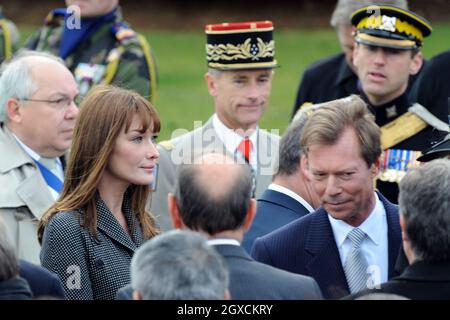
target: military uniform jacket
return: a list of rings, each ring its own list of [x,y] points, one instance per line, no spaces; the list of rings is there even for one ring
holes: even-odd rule
[[[39,256],[40,248],[37,238],[37,227],[38,221],[46,210],[52,205],[54,201],[45,181],[32,158],[23,150],[5,124],[0,123],[0,216],[5,222],[18,251],[19,258],[38,264],[40,264]]]
[[[228,152],[213,127],[211,117],[204,126],[172,140],[163,142],[158,145],[158,149],[160,156],[158,160],[158,164],[156,184],[156,191],[152,193],[150,210],[157,220],[162,230],[165,231],[173,228],[168,212],[167,199],[167,194],[174,191],[174,187],[176,183],[176,169],[178,164],[185,163],[192,163],[196,156],[200,153],[214,152],[223,154]],[[269,133],[263,129],[258,129],[258,149],[257,161],[258,167],[255,175],[256,185],[255,196],[259,197],[271,182],[278,159],[279,136]]]
[[[156,90],[156,66],[149,45],[143,36],[128,28],[122,17],[119,9],[115,20],[105,23],[73,50],[65,60],[67,67],[74,73],[78,83],[80,92],[83,96],[87,93],[82,84],[83,75],[86,71],[83,64],[95,64],[97,68],[92,76],[94,84],[112,84],[136,91],[145,97],[152,99]],[[60,51],[60,41],[64,27],[64,15],[58,15],[50,13],[46,20],[46,24],[27,40],[26,47],[33,50],[46,51],[58,56]]]
[[[125,231],[103,201],[99,197],[96,203],[97,215],[97,238],[87,229],[81,226],[83,222],[83,213],[81,209],[68,212],[60,212],[53,216],[45,228],[42,244],[41,258],[42,266],[57,274],[61,280],[67,299],[76,300],[113,300],[116,296],[118,289],[130,283],[130,267],[132,256],[139,246],[143,243],[144,239],[140,223],[132,212],[129,198],[125,194],[122,208],[131,234]]]
[[[369,103],[369,107],[374,114],[376,123],[381,127],[396,119],[408,111],[408,109],[411,105],[406,92],[403,95],[392,101],[380,106],[371,106],[366,96],[362,94],[363,99]],[[438,130],[429,125],[426,128],[407,139],[393,146],[389,149],[420,151],[422,152],[430,148],[435,142],[439,141],[444,137],[446,133]],[[394,203],[398,203],[398,186],[397,182],[382,181],[378,180],[377,185],[378,190],[390,201]],[[440,120],[445,121],[446,115],[442,114],[436,114],[434,110],[428,110],[431,112]]]

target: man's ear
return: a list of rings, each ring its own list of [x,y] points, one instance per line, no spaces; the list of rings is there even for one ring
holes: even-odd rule
[[[217,95],[217,88],[216,77],[212,74],[208,72],[205,75],[205,79],[207,86],[209,94],[214,97]]]
[[[168,193],[167,202],[168,200],[168,209],[172,223],[175,229],[181,229],[185,228],[185,226],[182,220],[175,195],[172,193]]]
[[[415,54],[410,63],[410,75],[416,75],[420,70],[423,64],[423,55],[421,51],[420,51]]]
[[[142,300],[142,296],[139,291],[133,291],[133,295],[132,293],[133,300]]]
[[[372,178],[374,179],[378,174],[379,173],[380,165],[381,161],[379,156],[372,165],[370,169]]]
[[[311,181],[311,176],[310,172],[308,168],[309,164],[308,163],[308,159],[306,155],[304,154],[302,154],[300,160],[300,168],[302,173],[306,180]]]
[[[20,104],[18,100],[13,98],[11,98],[7,100],[6,105],[7,116],[9,120],[16,123],[20,123],[22,120],[22,110]]]
[[[254,219],[256,215],[256,209],[257,203],[255,199],[253,197],[250,201],[247,211],[247,214],[243,226],[245,231],[249,230]]]
[[[409,238],[407,234],[407,228],[405,219],[403,215],[404,214],[400,214],[400,224],[402,235],[402,241],[407,242],[409,241]]]

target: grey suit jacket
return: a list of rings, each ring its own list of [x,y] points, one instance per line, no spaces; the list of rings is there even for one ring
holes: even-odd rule
[[[212,118],[210,118],[205,125],[179,137],[168,141],[164,141],[158,144],[159,157],[156,181],[156,191],[152,193],[150,211],[155,216],[162,231],[166,231],[173,228],[168,212],[167,201],[167,194],[173,191],[176,181],[176,171],[179,164],[192,163],[196,156],[201,153],[214,152],[223,154],[228,153],[222,141],[221,141],[213,127]],[[258,166],[256,174],[256,189],[255,196],[259,197],[271,182],[272,176],[277,171],[278,158],[279,136],[270,133],[259,128],[258,133],[258,151],[257,160]]]
[[[292,300],[315,299],[322,299],[322,295],[318,285],[313,278],[288,272],[253,260],[246,252],[243,247],[234,245],[215,245],[216,250],[223,256],[228,266],[230,273],[230,283],[229,287],[232,300]]]
[[[35,163],[19,144],[5,124],[0,123],[0,186],[1,190],[0,195],[0,215],[5,222],[18,251],[19,258],[29,261],[33,263],[40,264],[39,256],[40,248],[37,238],[37,225],[38,221],[46,210],[52,205],[54,201],[45,181]]]

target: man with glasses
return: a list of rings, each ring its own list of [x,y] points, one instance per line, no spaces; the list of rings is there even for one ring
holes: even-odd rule
[[[41,216],[58,197],[63,185],[63,157],[71,144],[74,125],[78,110],[75,100],[78,94],[77,85],[73,76],[60,59],[49,54],[29,51],[20,54],[3,67],[0,79],[0,155],[0,213],[12,235],[20,258],[39,264],[39,255],[40,249],[36,234],[37,222]]]

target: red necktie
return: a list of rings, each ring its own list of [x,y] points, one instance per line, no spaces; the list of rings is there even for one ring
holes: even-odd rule
[[[241,152],[244,157],[245,160],[248,164],[250,161],[250,155],[252,147],[252,143],[251,140],[247,137],[245,137],[241,142],[237,148],[238,151]]]

